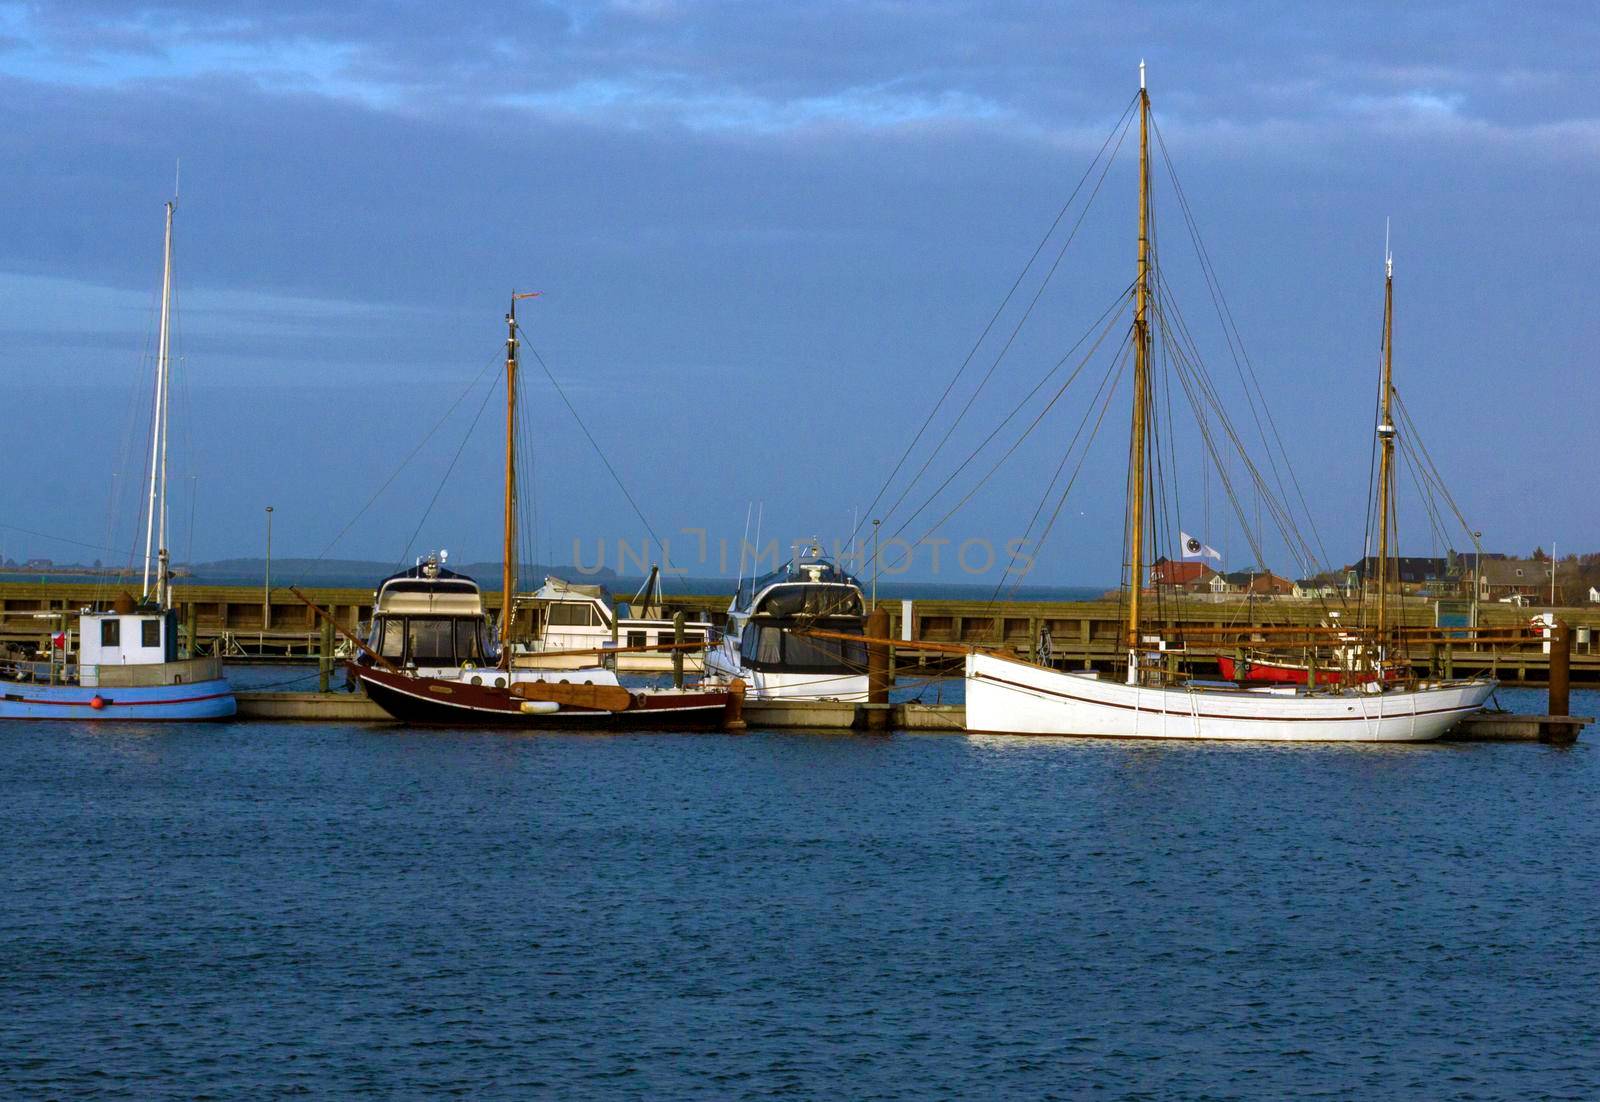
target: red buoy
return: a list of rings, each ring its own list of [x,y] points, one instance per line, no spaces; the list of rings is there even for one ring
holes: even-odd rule
[[[105,706],[106,702],[101,696],[96,695],[89,702],[91,708],[95,710],[102,710]]]

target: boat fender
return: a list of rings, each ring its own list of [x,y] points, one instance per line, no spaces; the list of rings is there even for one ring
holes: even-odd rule
[[[525,714],[551,714],[559,711],[559,704],[554,701],[523,701],[520,705],[520,711]]]
[[[106,700],[97,694],[89,702],[90,707],[94,710],[101,710],[106,706]]]

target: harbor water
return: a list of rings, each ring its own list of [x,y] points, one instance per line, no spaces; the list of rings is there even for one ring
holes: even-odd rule
[[[1594,1021],[1600,1008],[1600,752],[1592,730],[1576,745],[1266,746],[915,735],[570,735],[426,731],[326,724],[86,725],[14,723],[0,726],[0,862],[7,879],[0,938],[0,1094],[10,1097],[150,1098],[324,1096],[620,1099],[814,1097],[913,1099],[940,1097],[1585,1099],[1600,1096]],[[1504,691],[1501,703],[1535,711],[1542,695]],[[1573,711],[1595,715],[1600,694],[1576,692]]]

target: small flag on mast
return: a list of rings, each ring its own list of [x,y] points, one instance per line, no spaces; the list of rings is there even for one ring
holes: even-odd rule
[[[1181,532],[1182,554],[1183,559],[1195,559],[1212,558],[1220,563],[1222,558],[1221,554],[1213,548],[1204,544],[1197,538]]]

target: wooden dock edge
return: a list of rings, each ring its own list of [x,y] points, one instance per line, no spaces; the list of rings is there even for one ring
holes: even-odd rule
[[[873,705],[831,701],[747,701],[743,712],[750,729],[858,730],[867,727],[866,712],[877,707],[887,709],[889,730],[924,733],[964,733],[965,710],[963,705],[932,705],[915,702]],[[264,721],[312,721],[389,722],[392,718],[363,694],[340,692],[239,691],[237,718]],[[1465,718],[1443,741],[1458,742],[1542,742],[1570,745],[1593,718],[1484,712]]]

